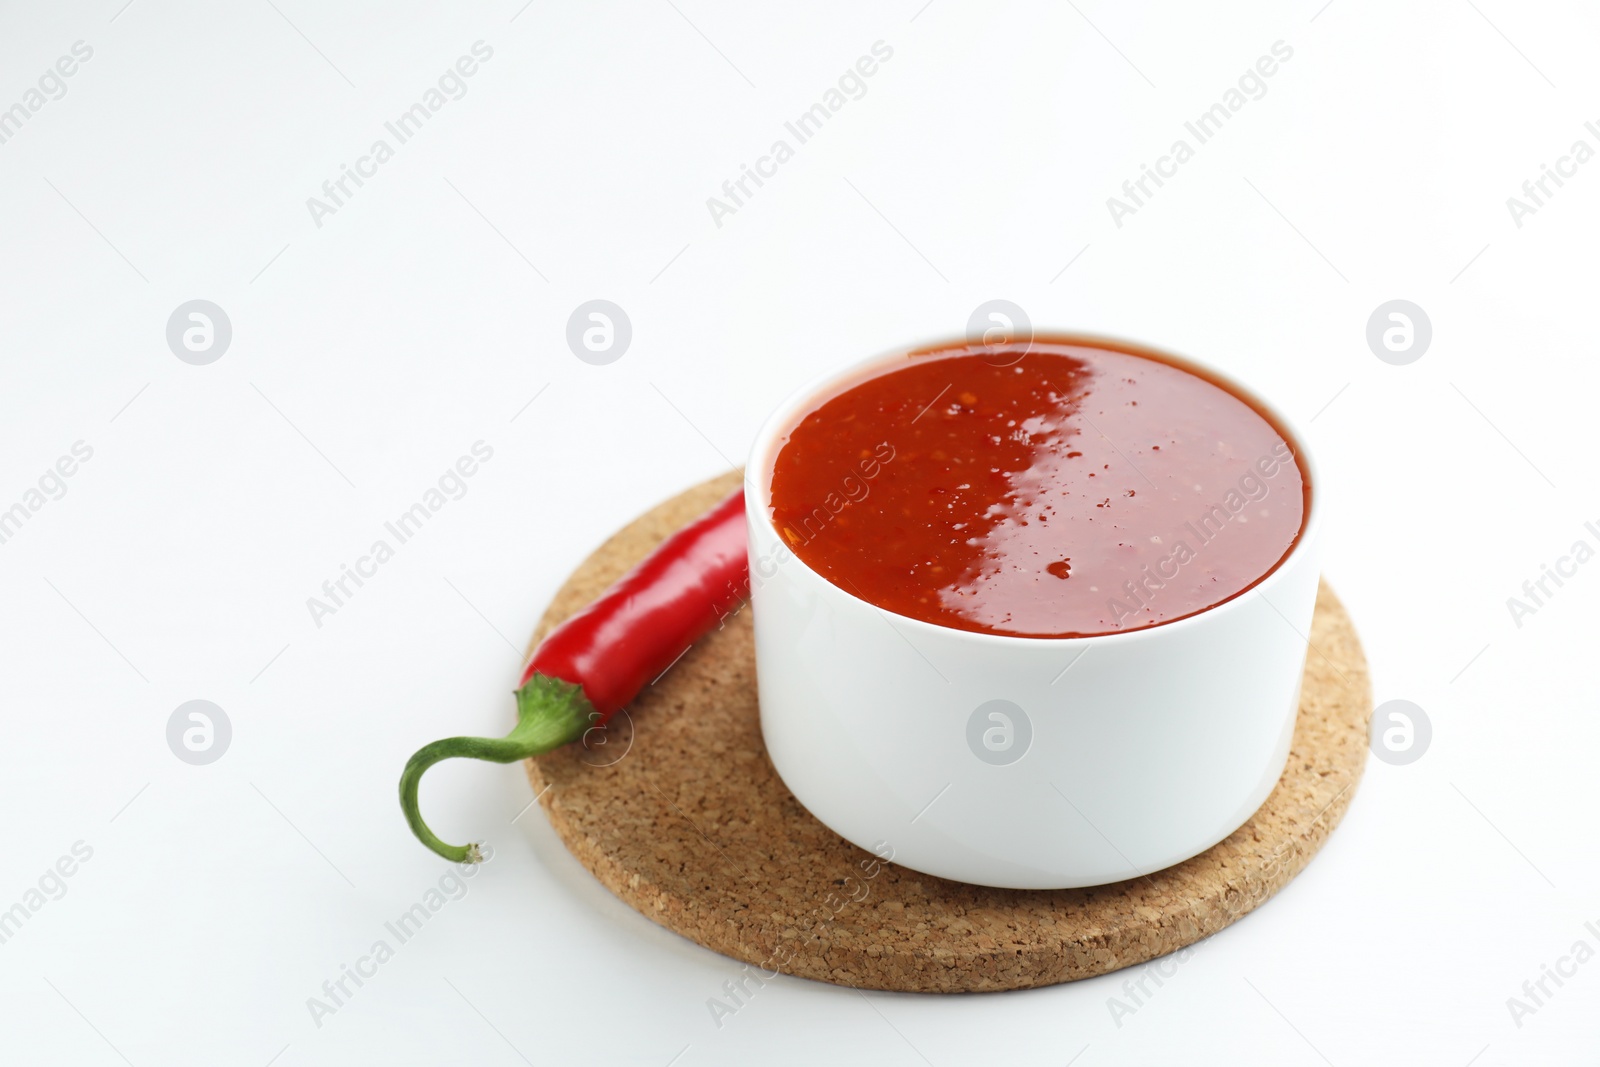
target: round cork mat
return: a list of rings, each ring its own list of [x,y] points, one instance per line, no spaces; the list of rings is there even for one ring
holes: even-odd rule
[[[928,992],[990,991],[1033,987],[1091,977],[1170,953],[1226,927],[1264,902],[1303,869],[1344,814],[1366,761],[1371,697],[1365,660],[1350,618],[1325,584],[1319,591],[1291,754],[1282,778],[1263,806],[1234,834],[1197,857],[1145,877],[1093,888],[1049,891],[995,889],[950,881],[880,862],[816,821],[789,793],[768,759],[760,732],[750,613],[742,610],[695,646],[609,726],[603,744],[573,745],[528,761],[528,775],[551,824],[573,854],[612,892],[651,920],[705,946],[758,968],[860,988]],[[612,537],[582,564],[554,598],[533,640],[593,599],[652,548],[737,486],[739,475],[729,473],[661,504]]]

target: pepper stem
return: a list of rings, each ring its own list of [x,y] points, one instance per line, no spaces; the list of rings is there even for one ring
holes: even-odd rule
[[[426,769],[445,759],[464,757],[500,763],[509,763],[535,756],[577,740],[600,718],[580,686],[535,673],[516,693],[519,721],[505,738],[455,737],[436,741],[417,751],[406,764],[399,784],[400,802],[406,819],[416,838],[439,855],[456,863],[478,863],[482,859],[477,842],[462,846],[446,844],[435,835],[422,818],[418,802],[419,783]]]

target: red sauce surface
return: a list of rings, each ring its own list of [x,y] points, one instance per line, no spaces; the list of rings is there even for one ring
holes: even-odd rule
[[[831,582],[888,611],[957,629],[1036,637],[1082,636],[1139,629],[1183,618],[1237,596],[1269,574],[1294,545],[1309,509],[1309,487],[1285,434],[1247,401],[1204,377],[1149,355],[1066,339],[1034,341],[1028,350],[952,349],[913,354],[825,399],[792,429],[777,456],[771,489],[773,523],[797,555]]]

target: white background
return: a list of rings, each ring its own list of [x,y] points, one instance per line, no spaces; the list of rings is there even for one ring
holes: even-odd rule
[[[1481,1],[1192,4],[832,3],[770,9],[708,0],[457,5],[107,2],[6,6],[0,20],[0,108],[12,105],[80,39],[94,55],[0,150],[0,509],[12,505],[80,439],[94,455],[0,550],[6,720],[0,750],[0,909],[18,902],[77,840],[94,854],[0,951],[0,1059],[80,1064],[799,1063],[1579,1063],[1600,1039],[1600,962],[1588,962],[1518,1027],[1506,1002],[1600,923],[1594,673],[1600,565],[1586,565],[1519,628],[1505,604],[1600,519],[1593,479],[1595,241],[1600,162],[1588,164],[1519,228],[1505,202],[1600,119],[1599,16],[1579,5]],[[393,796],[403,759],[435,736],[504,730],[522,642],[562,577],[606,535],[650,505],[739,461],[763,415],[803,379],[902,342],[956,334],[982,300],[1018,302],[1038,325],[1117,333],[1203,357],[1253,383],[1310,427],[1332,505],[1326,572],[1361,628],[1379,699],[1413,699],[1432,717],[1433,745],[1409,767],[1372,761],[1345,821],[1307,871],[1267,906],[1206,943],[1132,1016],[1112,1018],[1125,974],[1024,993],[958,997],[869,994],[784,978],[717,1028],[705,1004],[740,967],[663,930],[612,898],[563,849],[531,797],[520,767],[449,764],[429,776],[423,804],[445,838],[490,837],[496,859],[320,1028],[306,1005],[446,870],[408,835]],[[495,450],[468,487],[319,629],[305,605],[479,439]],[[1280,39],[1294,57],[1139,213],[1115,226],[1105,204]],[[881,39],[894,55],[810,143],[718,228],[705,203]],[[494,57],[320,228],[305,204],[480,39]],[[1409,367],[1381,363],[1363,338],[1372,309],[1394,297],[1418,302],[1433,322],[1432,347]],[[635,338],[618,363],[590,367],[566,349],[568,314],[597,296],[626,308]],[[181,363],[164,340],[168,315],[195,297],[217,302],[233,322],[232,346],[208,367]],[[167,748],[168,715],[196,697],[226,709],[234,739],[218,763],[190,767]]]

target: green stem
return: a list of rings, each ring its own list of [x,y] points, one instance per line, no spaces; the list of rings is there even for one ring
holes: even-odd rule
[[[477,842],[462,846],[449,845],[438,838],[422,819],[418,803],[418,788],[425,770],[445,759],[464,757],[506,764],[541,754],[581,738],[599,716],[579,686],[535,673],[524,686],[517,690],[518,723],[505,738],[455,737],[436,741],[417,751],[407,763],[399,783],[400,802],[408,824],[419,840],[439,855],[454,862],[477,863],[482,859]]]

